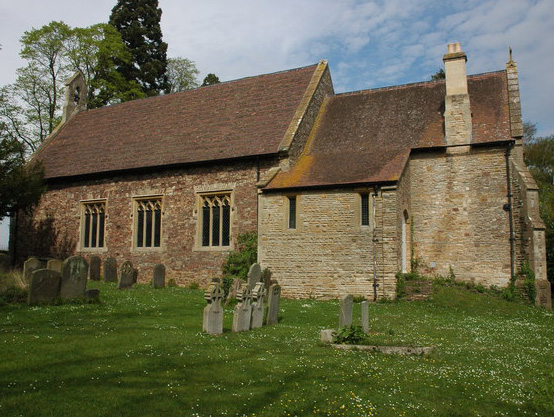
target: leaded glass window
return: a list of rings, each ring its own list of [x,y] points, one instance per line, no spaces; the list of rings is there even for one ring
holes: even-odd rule
[[[82,248],[104,248],[105,220],[106,202],[100,202],[83,203],[82,234]]]
[[[135,200],[135,205],[136,209],[135,214],[135,247],[140,248],[145,248],[160,247],[161,243],[162,217],[162,198],[150,198],[148,199],[139,199]]]
[[[202,238],[202,246],[209,247],[230,246],[231,210],[231,201],[230,194],[219,194],[217,195],[205,195],[201,196],[201,210],[202,218],[201,222],[202,228],[201,234]]]

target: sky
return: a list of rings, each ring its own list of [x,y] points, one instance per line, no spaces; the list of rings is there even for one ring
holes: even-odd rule
[[[162,16],[161,25],[164,41],[168,43],[168,57],[184,57],[194,61],[200,73],[200,81],[209,73],[215,73],[221,81],[226,81],[310,65],[328,59],[336,92],[346,92],[429,80],[443,65],[442,59],[450,42],[460,42],[468,57],[468,74],[474,74],[505,69],[511,46],[519,71],[523,118],[536,124],[540,136],[554,134],[554,0],[389,0],[383,1],[337,0],[159,0]],[[20,45],[19,40],[25,31],[43,26],[54,20],[62,21],[73,27],[85,27],[96,23],[107,22],[116,0],[0,0],[0,86],[15,82],[16,69],[26,63],[19,58]]]

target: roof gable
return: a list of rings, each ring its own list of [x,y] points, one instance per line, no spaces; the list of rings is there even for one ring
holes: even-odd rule
[[[184,164],[277,153],[281,142],[315,72],[317,65],[292,70],[247,78],[173,94],[133,101],[80,113],[64,125],[47,140],[34,156],[44,162],[46,178],[64,177],[172,165]]]
[[[412,148],[438,147],[446,145],[444,136],[445,86],[444,81],[413,84],[338,95],[328,99],[324,105],[304,153],[289,171],[279,173],[265,189],[273,189],[398,181]],[[510,139],[510,131],[506,76],[504,71],[468,77],[468,85],[471,104],[473,131],[472,143],[485,143]]]

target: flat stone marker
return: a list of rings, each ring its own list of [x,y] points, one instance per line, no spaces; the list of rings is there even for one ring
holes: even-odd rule
[[[251,302],[252,298],[252,291],[247,287],[236,295],[240,302],[235,306],[233,319],[232,330],[233,332],[237,332],[246,331],[250,329],[252,310]]]
[[[250,327],[251,329],[258,328],[263,326],[265,298],[266,293],[265,286],[263,282],[258,282],[254,288],[252,292],[253,302],[252,307],[252,311]]]
[[[101,272],[101,261],[100,257],[96,256],[92,256],[90,257],[89,278],[91,280],[98,281],[100,280]]]
[[[52,259],[47,261],[46,268],[47,269],[59,272],[62,273],[63,261],[56,259]]]
[[[339,327],[343,327],[352,325],[353,307],[353,295],[343,295],[340,300],[340,310],[339,323]]]
[[[261,281],[262,279],[262,271],[260,265],[256,263],[255,263],[253,264],[252,264],[249,270],[247,280],[248,284],[248,288],[252,291],[257,283]]]
[[[272,284],[269,288],[268,295],[268,310],[266,322],[268,326],[269,325],[278,323],[279,308],[280,302],[281,289],[280,285],[276,284]]]
[[[38,269],[32,273],[30,281],[28,296],[28,304],[30,305],[42,303],[52,303],[58,296],[60,287],[61,277],[60,273],[56,271],[45,269]]]
[[[165,286],[165,266],[162,264],[156,264],[153,269],[153,276],[152,283],[154,288],[164,288]]]
[[[97,302],[99,301],[100,291],[99,289],[90,289],[86,290],[84,295],[85,301],[93,303],[93,302]]]
[[[362,327],[363,331],[365,334],[369,334],[369,304],[367,300],[361,302],[361,315]]]
[[[39,269],[43,269],[46,268],[46,264],[35,257],[31,257],[24,262],[23,270],[23,274],[26,281],[30,283],[31,276],[33,272]]]
[[[210,334],[219,334],[223,333],[223,309],[221,303],[224,295],[224,291],[221,287],[219,282],[213,282],[213,280],[205,293],[205,298],[208,304],[203,311],[203,331]]]
[[[79,256],[72,256],[64,261],[61,274],[60,295],[61,299],[75,299],[84,298],[84,295],[86,288],[88,273],[88,264],[85,259]]]
[[[104,273],[104,282],[118,282],[117,267],[117,263],[116,259],[112,257],[107,257],[109,258],[106,258],[103,265]]]
[[[131,288],[134,282],[135,270],[130,260],[123,263],[121,268],[120,279],[118,285],[119,289]]]

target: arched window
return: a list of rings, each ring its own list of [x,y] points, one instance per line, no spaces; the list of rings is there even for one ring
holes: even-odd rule
[[[231,199],[230,194],[219,194],[217,195],[205,195],[201,196],[201,213],[202,217],[201,221],[202,227],[202,246],[224,247],[230,245],[231,213]]]

